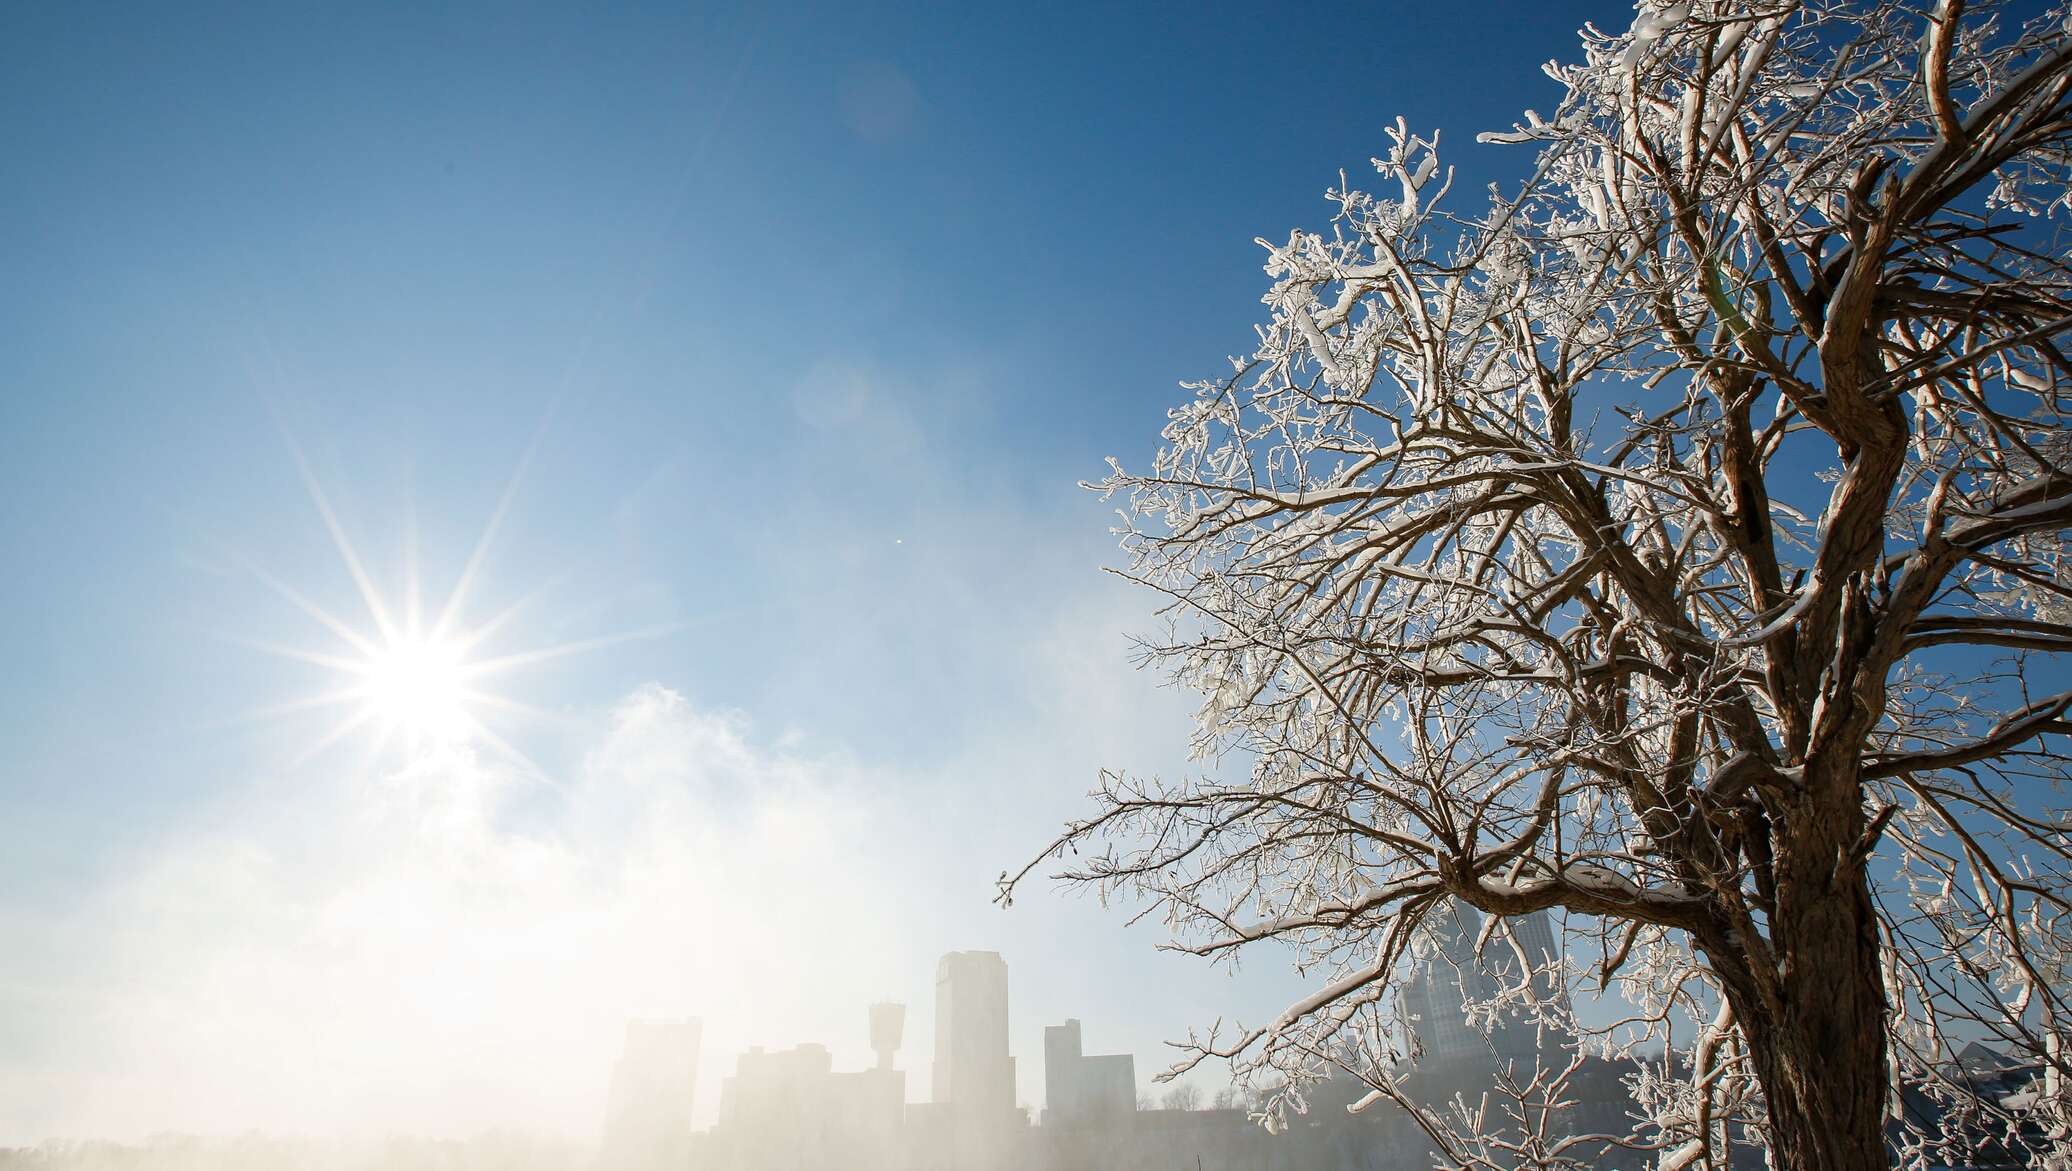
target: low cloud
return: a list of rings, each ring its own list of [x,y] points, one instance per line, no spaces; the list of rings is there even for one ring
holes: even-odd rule
[[[259,791],[107,891],[88,928],[44,924],[43,942],[71,954],[50,972],[84,973],[92,988],[0,1080],[25,1135],[139,1136],[157,1131],[465,1134],[520,1119],[539,1129],[584,1136],[596,1130],[611,1059],[628,1016],[706,1016],[703,1112],[709,1115],[721,1071],[712,1057],[755,1043],[831,1032],[899,977],[886,958],[905,952],[871,843],[885,836],[870,776],[855,764],[763,743],[740,715],[700,709],[672,690],[646,685],[591,722],[578,775],[556,790],[488,756],[454,751],[367,778],[344,776],[300,792]],[[9,999],[55,1005],[60,989],[15,987]]]

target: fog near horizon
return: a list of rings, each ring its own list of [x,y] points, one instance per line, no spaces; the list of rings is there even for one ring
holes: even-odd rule
[[[75,918],[19,924],[38,961],[14,966],[39,1011],[15,1022],[63,1058],[64,1079],[12,1079],[5,1143],[60,1137],[134,1140],[156,1133],[454,1137],[507,1128],[581,1140],[599,1131],[612,1064],[628,1018],[701,1017],[707,1025],[695,1120],[713,1121],[721,1069],[748,1046],[824,1042],[849,1066],[867,1057],[862,1009],[873,1000],[911,1003],[912,1092],[926,1100],[933,962],[951,944],[1000,946],[1018,961],[1017,1047],[1041,1104],[1038,1020],[1087,1015],[1142,1046],[1191,1023],[1183,1012],[1146,1013],[1155,990],[1106,990],[1073,951],[1119,963],[1151,941],[1084,903],[1001,911],[987,902],[1003,854],[972,850],[973,833],[997,852],[1037,847],[1020,823],[985,825],[958,803],[964,775],[1000,762],[958,760],[899,777],[796,729],[762,729],[746,712],[704,709],[678,691],[650,681],[601,710],[559,717],[555,735],[569,772],[549,775],[475,744],[306,770],[326,779],[288,788],[271,778],[217,804],[180,840],[165,842]],[[987,743],[1019,772],[1057,769],[1058,740],[1037,727]],[[1167,972],[1214,998],[1242,984],[1173,960]],[[1068,929],[1088,942],[1054,955],[1045,946]],[[65,1005],[91,997],[98,1012],[67,1017]],[[1083,738],[1095,718],[1079,708],[1072,725]],[[1023,666],[1036,670],[1058,647],[1043,646]],[[1129,736],[1120,710],[1108,715],[1116,738]]]

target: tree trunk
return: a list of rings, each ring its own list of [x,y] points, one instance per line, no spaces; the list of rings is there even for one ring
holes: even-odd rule
[[[1887,1090],[1886,1000],[1880,961],[1879,937],[1864,866],[1854,847],[1862,832],[1862,811],[1851,802],[1845,809],[1829,808],[1825,831],[1793,836],[1792,849],[1778,860],[1777,914],[1770,933],[1782,969],[1769,997],[1744,980],[1728,980],[1726,985],[1764,1089],[1777,1166],[1791,1171],[1883,1171],[1891,1165],[1883,1125]],[[1810,800],[1791,812],[1798,819],[1822,818]],[[1803,819],[1798,829],[1815,829]]]

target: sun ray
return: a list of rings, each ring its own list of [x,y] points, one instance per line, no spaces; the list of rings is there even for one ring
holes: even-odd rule
[[[252,708],[223,722],[226,725],[237,725],[272,719],[301,712],[319,710],[365,699],[366,693],[364,684],[350,687],[345,687]]]
[[[459,693],[469,705],[491,708],[541,723],[566,724],[573,722],[567,715],[489,692],[471,689],[464,689]]]
[[[580,653],[632,642],[650,640],[681,632],[691,626],[689,622],[677,621],[630,631],[578,640],[529,651],[520,652],[468,664],[463,671],[463,678],[473,678],[524,665],[531,665]]]
[[[545,428],[543,418],[514,469],[433,625],[432,637],[443,637],[460,611],[482,567],[534,457]]]
[[[422,592],[419,527],[416,509],[413,503],[406,510],[404,539],[405,613],[405,630],[408,638],[419,638],[422,630]]]
[[[383,636],[393,641],[398,633],[383,601],[346,534],[301,447],[283,427],[283,433],[303,482],[318,510],[335,547],[343,560],[365,604]]]
[[[364,675],[367,669],[367,660],[357,660],[225,632],[215,632],[217,636],[231,643],[264,653],[356,675]],[[380,648],[374,648],[376,654]]]
[[[534,759],[478,719],[471,718],[472,730],[478,738],[521,767],[521,776],[558,791],[562,788]]]
[[[569,578],[569,573],[563,572],[538,586],[505,607],[480,626],[453,636],[455,644],[465,651],[469,650],[485,641]]]
[[[307,598],[270,573],[254,560],[233,550],[229,553],[241,566],[292,604],[336,634],[361,653],[370,656],[378,652],[377,645],[323,608]]]
[[[338,677],[330,688],[255,708],[242,719],[286,717],[340,707],[352,709],[325,729],[292,763],[298,768],[364,729],[370,764],[398,743],[413,757],[474,745],[516,763],[525,774],[553,785],[547,771],[491,722],[566,723],[570,717],[470,684],[483,676],[679,632],[690,624],[673,622],[482,658],[474,655],[492,637],[504,634],[530,607],[568,576],[568,571],[527,592],[479,625],[463,625],[464,607],[478,595],[492,548],[505,526],[541,441],[537,432],[522,455],[447,594],[433,606],[426,595],[426,557],[417,507],[410,501],[403,519],[397,578],[386,592],[376,583],[307,456],[275,412],[275,419],[303,483],[374,627],[336,615],[247,557],[231,551],[238,564],[344,644],[344,651],[308,648],[224,633],[227,640],[267,654],[319,667]]]
[[[290,768],[300,768],[321,755],[324,751],[376,717],[378,711],[371,707],[366,707],[340,722],[291,761]]]

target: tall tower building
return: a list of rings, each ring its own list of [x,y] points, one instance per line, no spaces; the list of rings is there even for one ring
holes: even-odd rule
[[[1506,937],[1492,939],[1481,958],[1483,969],[1492,986],[1491,991],[1519,986],[1529,976],[1535,999],[1545,1003],[1558,1003],[1565,1010],[1565,991],[1554,969],[1560,957],[1549,914],[1543,911],[1505,920]],[[1491,1042],[1501,1060],[1524,1062],[1535,1060],[1542,1048],[1557,1049],[1570,1045],[1573,1040],[1565,1035],[1543,1034],[1533,1021],[1522,1016],[1506,1017],[1492,1033]]]
[[[1466,1065],[1479,1066],[1489,1053],[1488,1037],[1469,1025],[1462,1007],[1470,1000],[1487,998],[1491,991],[1474,954],[1474,938],[1479,925],[1479,913],[1465,904],[1450,900],[1429,912],[1424,922],[1430,947],[1418,960],[1402,989],[1401,1002],[1414,1065],[1429,1074]]]
[[[681,1020],[633,1020],[627,1024],[623,1052],[614,1066],[604,1144],[611,1165],[632,1171],[672,1167],[686,1157],[696,1083],[701,1027],[699,1019]]]
[[[998,953],[969,951],[948,953],[939,960],[936,989],[935,1052],[932,1081],[932,1099],[972,1118],[1013,1111],[1015,1104],[1015,1066],[1008,1050],[1007,967]]]
[[[1430,945],[1404,983],[1401,1004],[1416,1069],[1439,1085],[1456,1080],[1481,1081],[1495,1061],[1531,1063],[1544,1049],[1557,1050],[1570,1043],[1565,1036],[1544,1034],[1532,1021],[1511,1010],[1486,1029],[1469,1021],[1464,1007],[1469,1001],[1486,1002],[1526,981],[1528,964],[1533,991],[1542,1001],[1557,1002],[1564,994],[1550,968],[1560,957],[1549,917],[1544,911],[1510,918],[1478,951],[1476,943],[1484,922],[1481,913],[1463,902],[1449,901],[1426,917]]]

